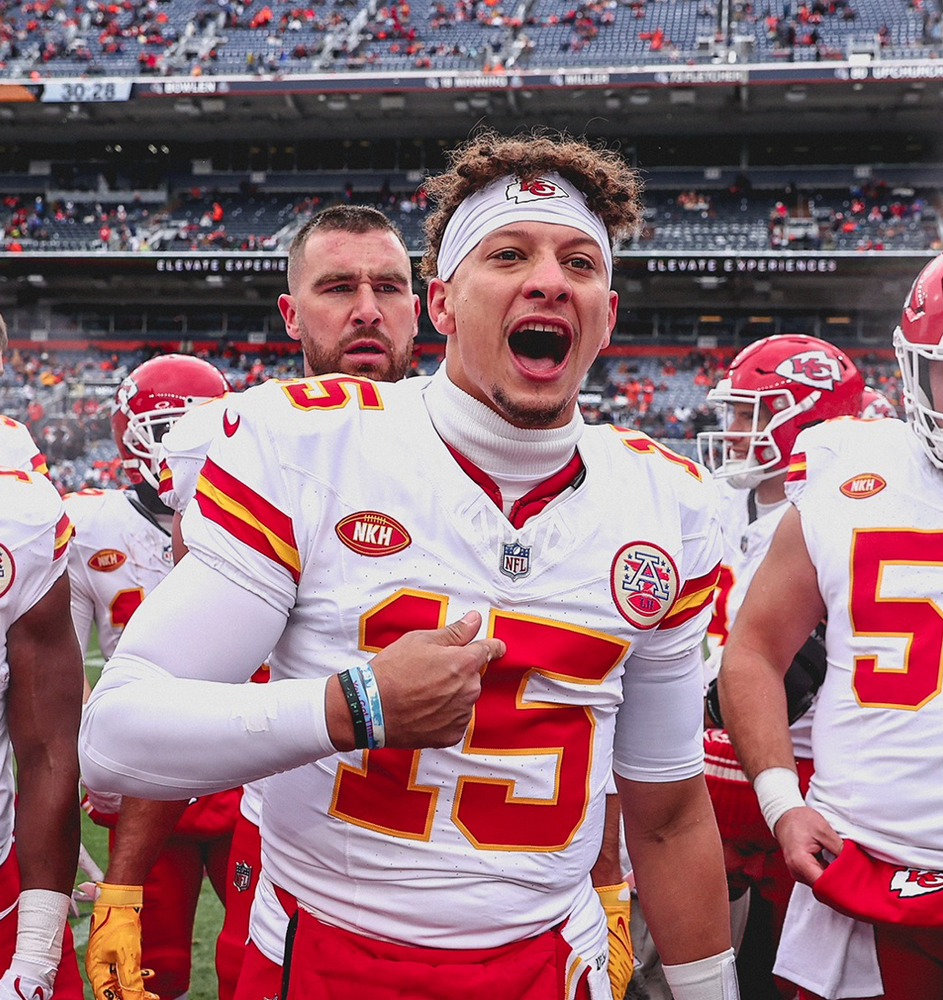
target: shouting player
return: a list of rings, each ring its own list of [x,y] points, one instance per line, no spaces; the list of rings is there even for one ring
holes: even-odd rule
[[[262,817],[266,876],[299,904],[285,998],[488,994],[532,1000],[609,996],[607,925],[589,876],[601,844],[607,785],[614,767],[640,896],[677,1000],[737,996],[720,845],[702,772],[700,647],[721,552],[714,494],[701,469],[636,433],[584,427],[575,402],[582,378],[613,330],[618,299],[611,287],[613,242],[639,221],[636,177],[619,157],[574,141],[486,134],[469,141],[429,187],[439,206],[427,222],[428,314],[447,341],[445,364],[435,376],[386,386],[346,376],[267,384],[246,393],[215,439],[184,522],[190,554],[140,610],[94,694],[83,724],[82,753],[91,780],[119,791],[169,798],[266,777]],[[173,705],[179,742],[159,748],[154,714]],[[186,657],[166,648],[160,634],[169,619],[188,636]],[[268,685],[234,683],[273,649]]]

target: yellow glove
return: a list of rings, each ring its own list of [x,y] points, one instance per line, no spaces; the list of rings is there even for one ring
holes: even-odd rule
[[[145,989],[143,979],[150,971],[141,969],[141,934],[140,913],[143,903],[143,887],[111,884],[98,882],[99,893],[92,914],[85,963],[86,972],[96,1000],[159,1000],[158,996]]]
[[[634,965],[634,956],[629,927],[631,903],[629,885],[624,882],[616,885],[595,887],[606,915],[608,927],[609,961],[607,970],[614,1000],[623,1000],[633,973]]]

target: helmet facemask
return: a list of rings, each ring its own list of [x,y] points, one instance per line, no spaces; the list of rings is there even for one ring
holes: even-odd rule
[[[708,402],[716,405],[720,413],[721,430],[701,432],[698,436],[699,460],[711,470],[716,478],[726,479],[734,489],[752,489],[763,481],[784,473],[799,426],[787,426],[812,407],[821,395],[817,390],[798,402],[788,389],[752,390],[733,388],[730,378],[724,378],[708,394]],[[734,405],[748,405],[752,412],[749,430],[729,430],[735,419]],[[734,444],[746,441],[747,448],[734,451]]]
[[[915,343],[906,339],[900,326],[894,332],[894,346],[900,368],[903,385],[903,396],[907,419],[931,463],[939,469],[943,469],[943,411],[936,409],[931,382],[931,365],[943,362],[943,345]]]

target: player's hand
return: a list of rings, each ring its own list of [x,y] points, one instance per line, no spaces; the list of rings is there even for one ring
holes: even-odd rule
[[[93,910],[85,961],[86,972],[96,1000],[159,1000],[158,996],[146,990],[144,984],[145,970],[141,970],[141,936],[140,913],[143,901],[143,887],[98,883],[100,891]]]
[[[626,882],[616,885],[595,887],[606,915],[608,927],[609,960],[607,970],[614,1000],[623,1000],[633,973],[634,965],[634,953],[629,931],[631,902],[630,889]]]
[[[825,849],[837,856],[842,848],[842,840],[821,814],[811,807],[803,806],[787,810],[777,822],[774,833],[782,848],[784,859],[791,875],[798,881],[811,886],[827,867],[820,853]]]
[[[32,962],[14,958],[9,967],[0,979],[0,1000],[24,1000],[52,1000],[53,990],[41,967]]]
[[[418,630],[405,634],[376,655],[372,663],[382,701],[387,746],[405,748],[452,746],[462,737],[481,689],[481,672],[488,662],[505,654],[506,647],[503,641],[494,638],[474,640],[481,625],[481,615],[470,611],[460,620],[437,630]]]

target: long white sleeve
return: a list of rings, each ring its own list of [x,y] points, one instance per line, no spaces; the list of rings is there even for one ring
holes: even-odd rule
[[[243,683],[274,646],[286,624],[284,614],[195,558],[188,557],[150,594],[132,618],[87,705],[80,733],[80,758],[85,781],[96,789],[158,799],[177,799],[219,790],[289,769],[336,752],[328,736],[324,705],[327,679],[278,680],[262,686]]]

